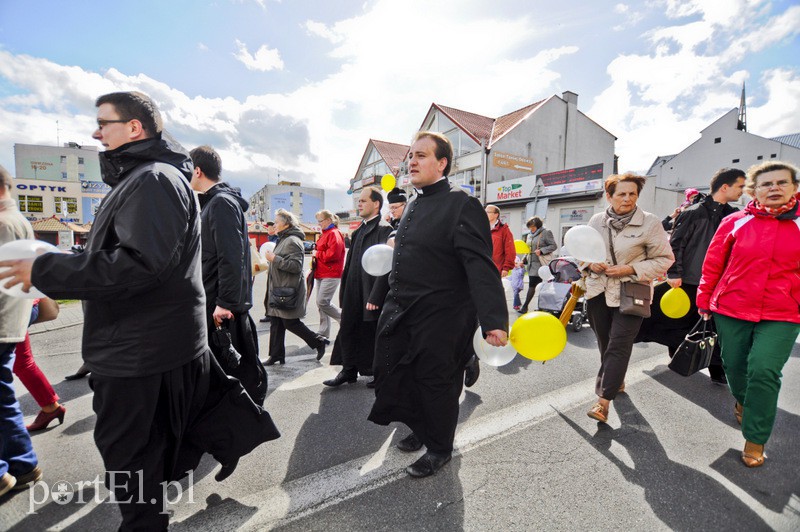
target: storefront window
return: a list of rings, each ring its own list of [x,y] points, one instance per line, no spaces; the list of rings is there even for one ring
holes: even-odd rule
[[[21,212],[36,213],[43,213],[43,196],[39,196],[19,195],[19,209]]]
[[[70,214],[77,213],[77,198],[61,197],[54,197],[54,201],[55,211],[56,214]],[[63,213],[63,207],[66,206],[67,213]]]

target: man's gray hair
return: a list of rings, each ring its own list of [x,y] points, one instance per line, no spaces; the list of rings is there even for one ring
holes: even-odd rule
[[[276,217],[280,217],[284,223],[294,228],[299,228],[299,221],[295,214],[284,209],[278,209],[275,214]]]

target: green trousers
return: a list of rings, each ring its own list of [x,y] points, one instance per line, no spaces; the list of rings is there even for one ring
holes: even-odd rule
[[[773,427],[776,414],[778,397],[781,385],[782,369],[790,356],[800,329],[800,324],[774,321],[749,322],[714,313],[714,318],[721,344],[723,365],[731,392],[737,401],[744,406],[742,432],[747,441],[757,444],[765,444],[769,438]]]

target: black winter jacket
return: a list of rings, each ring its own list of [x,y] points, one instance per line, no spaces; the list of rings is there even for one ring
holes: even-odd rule
[[[681,278],[684,284],[699,285],[702,272],[702,266],[710,243],[723,218],[739,210],[727,204],[717,203],[710,195],[703,198],[700,202],[688,207],[675,219],[673,231],[670,238],[670,242],[675,258],[673,265],[668,269],[667,277],[673,279]]]
[[[248,209],[249,204],[241,195],[239,189],[233,188],[224,182],[217,184],[204,193],[198,195],[201,208],[203,284],[207,300],[207,306],[212,309],[217,305],[237,314],[245,313],[252,307],[250,246],[244,212]]]
[[[149,376],[179,367],[207,351],[207,336],[200,256],[200,214],[198,202],[189,184],[193,166],[187,152],[167,135],[130,143],[100,154],[103,180],[113,188],[101,203],[84,252],[76,255],[50,253],[35,259],[32,275],[35,285],[52,297],[84,300],[83,358],[89,369],[96,374],[117,377]]]

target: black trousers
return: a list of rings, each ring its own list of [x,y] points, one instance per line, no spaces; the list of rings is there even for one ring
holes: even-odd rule
[[[167,481],[182,475],[174,470],[178,457],[178,450],[188,427],[201,410],[208,392],[210,353],[206,352],[201,356],[173,370],[144,377],[109,377],[92,372],[89,383],[94,391],[93,408],[97,416],[94,433],[95,442],[103,460],[106,470],[105,485],[114,495],[122,516],[121,531],[151,531],[168,529],[169,516],[165,513],[163,491]]]
[[[621,314],[618,307],[608,307],[605,298],[605,293],[601,294],[587,301],[587,311],[591,327],[596,335],[601,356],[601,365],[596,380],[596,396],[612,401],[616,396],[619,388],[624,381],[632,351],[633,344],[642,322],[643,318],[636,316]]]
[[[529,286],[524,303],[521,309],[527,310],[530,303],[535,293],[535,289],[543,280],[537,275],[529,275]]]
[[[320,346],[322,341],[316,333],[312,331],[299,319],[287,319],[274,316],[271,316],[270,327],[269,350],[269,357],[280,360],[285,358],[285,331],[288,330],[298,336],[305,341],[308,346],[315,349]]]

